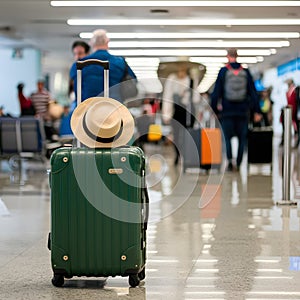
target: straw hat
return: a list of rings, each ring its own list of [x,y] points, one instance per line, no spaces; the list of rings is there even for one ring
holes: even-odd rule
[[[129,110],[122,104],[114,99],[102,97],[93,97],[82,102],[74,111],[71,118],[71,127],[74,134],[77,139],[86,146],[92,148],[104,148],[117,147],[126,144],[131,138],[134,132],[134,120]]]

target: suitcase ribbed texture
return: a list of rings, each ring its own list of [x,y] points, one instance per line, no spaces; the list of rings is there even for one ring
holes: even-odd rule
[[[144,158],[142,151],[135,147],[125,147],[112,149],[81,149],[63,148],[56,150],[51,159],[51,208],[52,212],[51,237],[51,250],[52,266],[54,270],[62,270],[68,276],[106,276],[127,275],[131,273],[137,273],[141,270],[145,263],[144,249],[145,245],[145,236],[143,226],[142,205],[137,205],[143,202],[142,188],[143,184]],[[119,171],[123,170],[123,174],[114,174]]]

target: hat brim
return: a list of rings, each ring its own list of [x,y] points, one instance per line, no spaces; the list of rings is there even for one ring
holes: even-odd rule
[[[81,102],[74,111],[71,118],[71,128],[75,137],[84,145],[90,148],[111,148],[120,146],[125,145],[129,142],[133,135],[135,126],[133,117],[127,107],[118,101],[111,98],[103,97],[93,97]],[[119,113],[122,119],[123,127],[121,134],[117,136],[113,142],[105,143],[100,142],[90,137],[85,131],[83,124],[84,117],[88,109],[96,103],[99,102],[104,102],[105,100],[111,103]]]

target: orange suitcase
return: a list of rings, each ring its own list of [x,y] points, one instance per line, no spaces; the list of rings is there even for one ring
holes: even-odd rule
[[[221,130],[218,128],[206,128],[201,130],[200,143],[201,147],[200,154],[200,167],[205,169],[216,168],[220,168],[222,160],[222,145]]]

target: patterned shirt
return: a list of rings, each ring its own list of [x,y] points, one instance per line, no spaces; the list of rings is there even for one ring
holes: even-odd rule
[[[31,94],[31,99],[37,115],[43,118],[43,119],[47,119],[47,115],[49,102],[51,99],[50,93],[46,90],[45,89],[41,92],[36,92]]]

